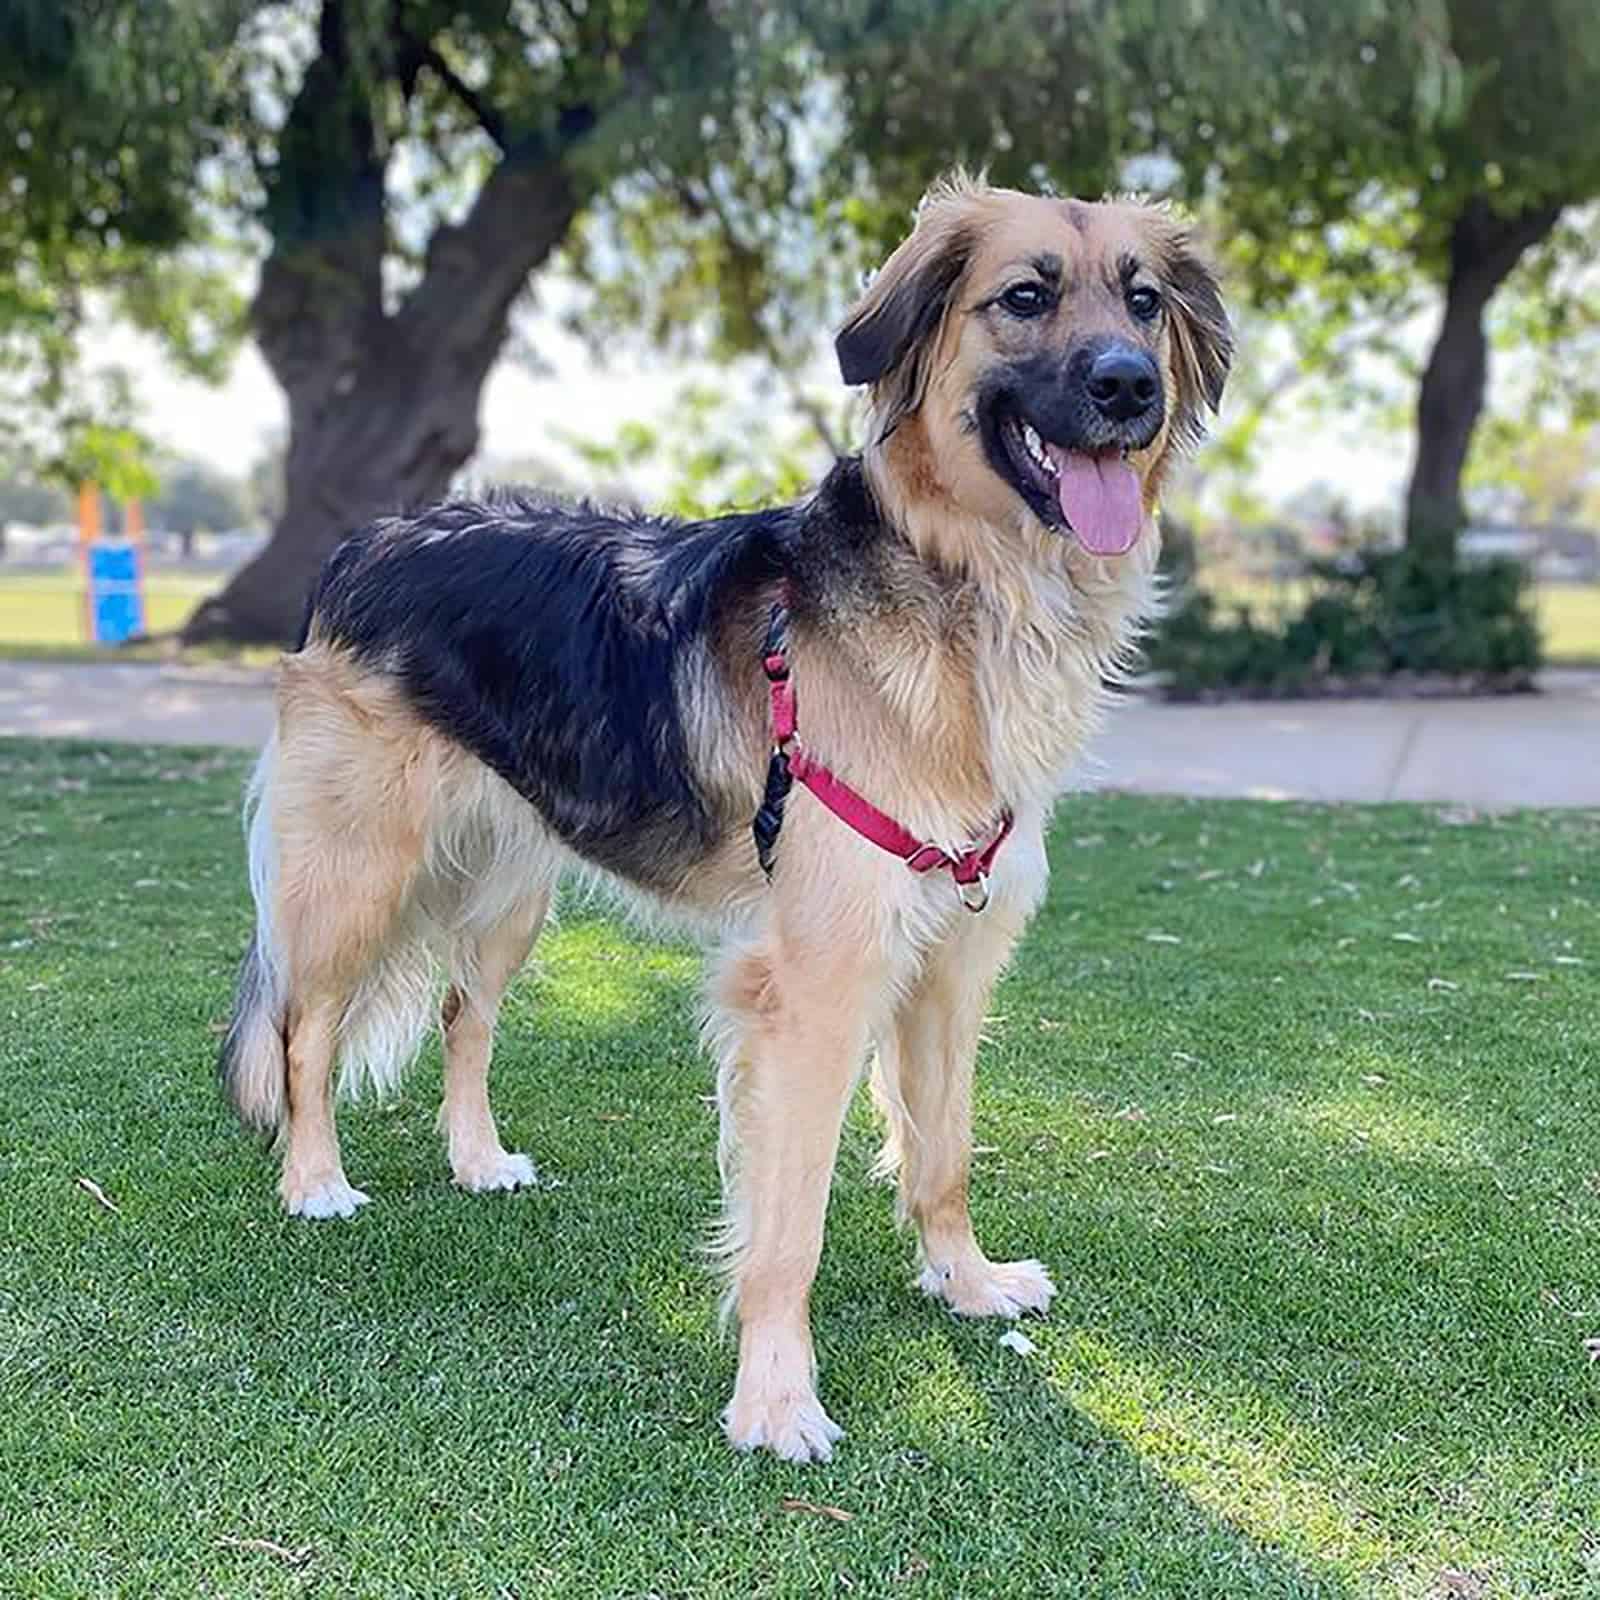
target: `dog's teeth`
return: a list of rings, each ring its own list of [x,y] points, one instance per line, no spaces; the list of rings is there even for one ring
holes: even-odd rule
[[[1025,445],[1031,457],[1038,466],[1048,474],[1054,476],[1056,468],[1047,453],[1040,435],[1031,424],[1024,423],[1021,427]]]

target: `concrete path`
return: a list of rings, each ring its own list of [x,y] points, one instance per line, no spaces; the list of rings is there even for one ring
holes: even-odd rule
[[[1600,806],[1600,674],[1551,672],[1542,695],[1498,699],[1259,703],[1189,707],[1133,700],[1115,710],[1080,775],[1081,786],[1196,795],[1370,801],[1429,801],[1493,808],[1524,806]],[[270,728],[271,710],[266,674],[242,669],[134,664],[94,665],[0,662],[0,733],[258,747]]]

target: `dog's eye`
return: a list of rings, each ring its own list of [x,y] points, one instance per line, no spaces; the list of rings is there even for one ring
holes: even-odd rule
[[[1143,321],[1152,321],[1161,310],[1162,303],[1160,294],[1153,288],[1146,286],[1138,286],[1128,291],[1126,301],[1130,313],[1137,319]]]
[[[1043,285],[1033,282],[1015,284],[1000,295],[1000,304],[1013,315],[1024,318],[1036,316],[1048,308],[1049,296]]]

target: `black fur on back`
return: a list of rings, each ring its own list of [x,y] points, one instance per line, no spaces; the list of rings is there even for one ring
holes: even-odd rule
[[[800,599],[835,592],[842,571],[860,576],[864,548],[885,535],[857,459],[839,463],[811,502],[692,524],[503,492],[483,502],[445,502],[411,517],[378,522],[347,540],[330,557],[310,602],[307,630],[396,676],[421,719],[469,749],[517,790],[578,854],[646,885],[667,885],[718,841],[731,822],[692,768],[673,673],[682,653],[707,643],[722,620],[747,608],[761,617],[781,581]],[[749,671],[760,676],[759,635],[752,637]]]

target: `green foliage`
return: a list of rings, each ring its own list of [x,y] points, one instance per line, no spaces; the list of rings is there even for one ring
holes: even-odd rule
[[[200,461],[182,459],[162,464],[160,488],[146,507],[148,525],[185,535],[200,531],[215,532],[237,527],[247,519],[244,486]]]
[[[10,462],[62,474],[99,460],[131,489],[138,486],[141,449],[128,373],[88,367],[81,348],[92,297],[97,295],[134,325],[161,336],[180,368],[208,379],[219,378],[243,330],[241,302],[216,251],[202,174],[222,157],[227,137],[220,118],[235,84],[230,39],[249,6],[244,0],[146,4],[139,0],[9,0],[0,11],[0,302],[0,448]]]
[[[1392,679],[1448,680],[1466,687],[1499,690],[1528,687],[1541,661],[1541,644],[1524,568],[1506,559],[1443,568],[1406,550],[1367,548],[1350,557],[1311,566],[1317,589],[1301,611],[1286,618],[1259,620],[1250,606],[1225,607],[1203,588],[1190,589],[1175,603],[1148,647],[1148,660],[1176,698],[1223,693],[1288,696],[1377,687]]]
[[[71,431],[65,449],[49,464],[48,473],[51,480],[70,486],[93,482],[114,500],[122,502],[147,499],[158,489],[160,481],[151,463],[149,441],[135,429],[87,420]]]
[[[609,441],[586,440],[556,429],[556,437],[584,460],[604,490],[629,492],[628,485],[642,477],[651,480],[650,503],[672,514],[695,520],[739,509],[752,509],[797,500],[815,481],[828,455],[814,427],[790,423],[780,409],[776,417],[767,406],[735,406],[725,390],[702,383],[683,386],[666,416],[657,423],[625,421]]]

